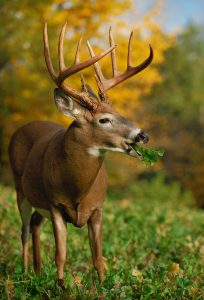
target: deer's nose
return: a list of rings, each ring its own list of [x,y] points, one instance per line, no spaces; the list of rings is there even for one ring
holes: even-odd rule
[[[135,142],[140,142],[147,143],[149,141],[149,137],[144,131],[140,131],[135,138]]]

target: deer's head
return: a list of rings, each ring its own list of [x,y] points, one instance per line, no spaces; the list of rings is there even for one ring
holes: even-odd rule
[[[53,68],[50,56],[47,29],[47,25],[45,25],[44,34],[44,46],[45,58],[48,70],[52,78],[58,87],[55,90],[54,95],[56,105],[60,112],[75,119],[76,126],[83,129],[84,139],[87,143],[87,150],[91,155],[98,156],[108,150],[122,152],[135,157],[134,151],[132,149],[131,144],[140,143],[147,143],[149,138],[147,134],[134,124],[123,117],[113,108],[107,93],[108,90],[145,69],[151,62],[153,58],[153,51],[150,45],[150,53],[148,58],[136,67],[131,67],[131,45],[133,33],[130,34],[128,49],[127,68],[124,73],[120,73],[117,67],[115,46],[111,30],[109,32],[110,48],[98,55],[94,55],[93,50],[88,42],[87,43],[91,58],[81,63],[79,59],[80,40],[77,47],[74,64],[67,68],[64,63],[63,43],[66,27],[66,22],[60,33],[58,48],[59,56],[59,74],[57,75]],[[64,84],[64,80],[74,74],[90,66],[94,66],[99,98],[97,97],[89,86],[85,84],[83,75],[81,75],[82,87],[81,93]],[[100,67],[98,61],[110,52],[111,54],[113,77],[107,80],[103,75]]]

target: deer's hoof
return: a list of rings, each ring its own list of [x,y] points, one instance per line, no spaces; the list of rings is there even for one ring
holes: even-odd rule
[[[65,290],[64,279],[58,279],[57,281],[59,286],[64,290]]]

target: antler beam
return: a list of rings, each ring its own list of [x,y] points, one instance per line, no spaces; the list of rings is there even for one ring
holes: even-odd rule
[[[113,50],[116,47],[113,45],[108,49],[98,55],[94,55],[90,58],[80,63],[79,54],[82,37],[79,41],[76,51],[74,64],[67,68],[64,62],[64,40],[66,29],[67,21],[63,26],[60,33],[58,46],[59,66],[59,74],[57,75],[53,67],[51,59],[49,45],[47,27],[47,23],[45,23],[44,32],[44,52],[47,68],[51,77],[58,87],[60,87],[66,94],[70,95],[79,100],[85,104],[91,109],[95,109],[97,104],[95,100],[90,97],[85,91],[79,92],[68,86],[64,82],[65,79],[82,70],[92,65],[101,59]]]
[[[151,46],[149,44],[150,52],[149,57],[136,67],[131,66],[131,59],[132,41],[133,33],[132,31],[129,38],[128,47],[127,64],[127,68],[125,72],[123,73],[119,72],[117,66],[116,53],[116,49],[114,48],[111,52],[111,59],[112,65],[113,77],[109,79],[105,78],[103,74],[100,66],[98,62],[94,63],[94,66],[96,74],[97,82],[99,89],[99,91],[104,93],[113,87],[133,76],[145,69],[151,62],[153,58],[153,50]],[[110,26],[109,33],[109,38],[110,46],[113,47],[114,43],[115,45],[114,40],[111,27]],[[89,43],[88,45],[89,51],[92,58],[94,57],[94,52]]]

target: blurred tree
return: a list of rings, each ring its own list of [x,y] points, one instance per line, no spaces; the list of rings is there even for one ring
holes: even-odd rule
[[[204,34],[203,28],[190,24],[182,33],[178,35],[174,46],[168,49],[165,53],[165,62],[158,68],[163,79],[162,84],[156,84],[150,94],[146,99],[144,105],[143,114],[149,119],[149,130],[153,136],[154,134],[155,142],[159,140],[160,146],[165,147],[167,151],[164,161],[164,167],[173,177],[178,179],[182,182],[184,186],[193,191],[199,206],[204,207],[204,151],[204,135],[203,131],[204,119],[204,106],[203,102],[204,88]]]
[[[0,25],[0,40],[2,46],[0,50],[0,82],[1,86],[0,111],[0,163],[7,162],[7,147],[11,134],[21,125],[35,119],[44,119],[56,121],[66,125],[72,121],[58,113],[52,101],[54,84],[48,74],[44,61],[42,35],[44,21],[48,21],[48,28],[51,53],[56,70],[57,66],[57,38],[60,28],[65,20],[68,20],[68,24],[65,47],[66,59],[66,65],[73,64],[74,53],[77,41],[82,34],[85,39],[90,39],[96,53],[108,47],[108,28],[110,23],[117,34],[116,41],[118,45],[118,64],[122,71],[126,68],[126,60],[128,33],[132,24],[128,18],[120,18],[124,13],[129,12],[132,4],[131,0],[96,1],[60,0],[30,1],[20,0],[10,1],[2,0],[0,10],[1,14]],[[129,80],[109,93],[114,103],[120,111],[130,117],[135,118],[135,112],[139,105],[139,99],[141,95],[150,91],[153,84],[162,80],[154,65],[136,77]],[[163,52],[169,45],[169,40],[155,24],[151,22],[151,11],[148,16],[136,31],[134,45],[133,60],[136,64],[141,62],[148,54],[148,42],[150,42],[155,50],[154,62],[159,65],[163,60]],[[93,74],[93,67],[85,72],[87,82],[96,87]],[[110,58],[104,58],[102,64],[106,75],[110,76]],[[80,89],[79,75],[69,79],[69,84]],[[81,53],[81,60],[89,55],[84,42]],[[118,163],[112,166],[117,169]],[[4,181],[6,176],[4,171]],[[127,168],[123,167],[125,172]]]

